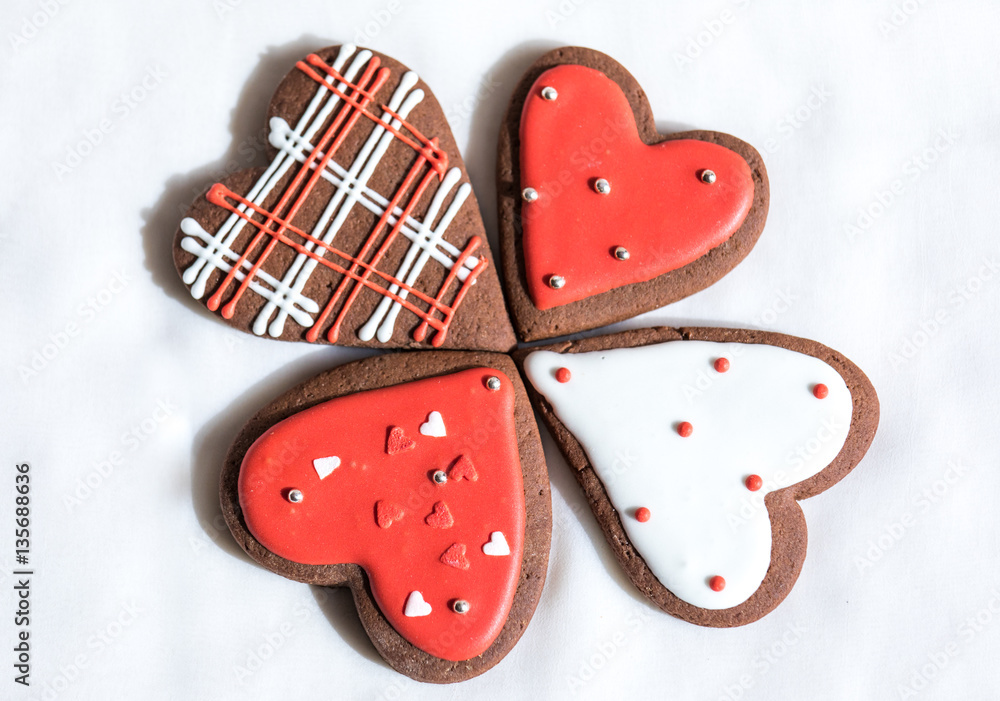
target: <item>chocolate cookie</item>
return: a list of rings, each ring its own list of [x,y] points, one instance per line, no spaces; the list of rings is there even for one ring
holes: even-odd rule
[[[769,202],[768,180],[762,159],[753,147],[728,134],[699,130],[666,135],[658,132],[648,100],[638,83],[620,64],[602,53],[580,47],[564,47],[545,54],[530,67],[516,87],[501,130],[498,150],[497,185],[504,286],[517,333],[523,341],[534,341],[607,325],[668,304],[707,287],[725,275],[749,253],[763,230]]]
[[[838,352],[812,341],[770,332],[715,328],[660,328],[637,330],[517,351],[515,356],[528,380],[529,394],[577,478],[621,566],[642,593],[668,614],[703,626],[736,627],[759,619],[775,608],[790,591],[801,570],[806,552],[806,523],[797,501],[819,494],[846,476],[861,460],[875,435],[880,408],[874,388],[861,370]]]
[[[268,112],[270,164],[266,168],[240,171],[209,188],[192,206],[175,236],[174,263],[192,295],[236,329],[283,340],[385,348],[431,347],[507,351],[515,344],[478,207],[460,154],[438,101],[417,74],[386,55],[346,44],[323,49],[300,60],[278,86]]]
[[[220,481],[223,514],[237,541],[256,562],[285,577],[317,586],[350,586],[362,622],[378,652],[398,671],[420,681],[447,683],[475,677],[499,662],[522,636],[538,602],[546,574],[551,528],[551,503],[546,468],[532,409],[514,363],[506,355],[481,352],[433,352],[385,354],[337,367],[289,391],[255,414],[230,448]]]

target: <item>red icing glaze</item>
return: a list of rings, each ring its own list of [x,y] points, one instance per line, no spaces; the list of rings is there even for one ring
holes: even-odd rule
[[[721,576],[716,575],[712,577],[709,581],[709,585],[712,590],[718,592],[720,592],[725,589],[726,583],[725,579]]]
[[[561,367],[556,371],[555,376],[556,380],[561,383],[566,383],[570,381],[571,377],[571,373],[569,369],[564,367]]]
[[[677,428],[678,434],[682,437],[689,437],[693,432],[693,426],[690,422],[684,421],[679,424]]]
[[[727,372],[730,368],[730,362],[726,357],[721,357],[716,359],[714,363],[714,368],[717,372],[722,373]]]
[[[466,660],[483,653],[493,642],[506,621],[519,580],[526,522],[522,476],[514,418],[514,391],[509,379],[496,369],[478,368],[330,400],[294,415],[272,427],[251,446],[242,463],[239,480],[240,505],[249,530],[264,547],[282,558],[309,565],[356,563],[367,572],[375,601],[390,623],[405,639],[433,656],[453,661]],[[447,437],[422,437],[410,451],[388,456],[386,438],[390,425],[414,436],[430,411],[440,411],[448,428]],[[504,533],[511,555],[491,558],[475,547],[467,552],[458,545],[488,541],[493,531]],[[387,509],[390,504],[418,517],[398,520],[394,514],[388,529],[372,513],[375,498]],[[444,501],[453,520],[451,529],[429,527],[423,516],[435,510],[433,504]],[[405,602],[412,591],[419,591],[433,610],[428,616],[405,617]],[[343,464],[321,481],[311,461],[329,455],[339,455]],[[447,485],[436,485],[428,477],[430,471],[453,464]],[[470,601],[471,610],[461,617],[448,607],[455,598]],[[292,504],[283,495],[291,488],[303,491],[303,502]],[[501,389],[492,392],[484,384],[491,375],[501,379]],[[443,553],[454,553],[455,566],[443,565]],[[491,417],[491,430],[483,432],[483,417]]]
[[[434,506],[434,511],[425,518],[425,522],[431,527],[444,529],[451,528],[454,524],[454,519],[445,502],[437,502]]]
[[[814,386],[813,391],[814,396],[819,399],[823,399],[827,397],[829,393],[828,387],[824,384],[820,383]]]
[[[618,85],[597,70],[577,65],[561,65],[544,72],[532,87],[525,102],[520,123],[520,189],[531,187],[539,193],[536,202],[522,202],[523,248],[529,292],[537,308],[548,309],[629,284],[645,281],[687,265],[726,241],[740,227],[753,202],[754,186],[749,166],[740,155],[720,145],[692,139],[669,140],[649,147],[640,140],[630,103]],[[627,261],[618,260],[607,252],[621,245],[630,252]],[[610,182],[609,194],[596,193],[594,183],[599,177]],[[547,284],[551,274],[565,277],[565,286],[555,290]],[[554,86],[559,96],[550,102],[540,96],[543,87]],[[716,173],[716,181],[709,186],[699,177],[706,168]]]
[[[454,480],[460,480],[464,479],[474,482],[478,480],[478,474],[471,460],[467,455],[463,454],[456,459],[448,473],[449,479]]]
[[[745,483],[746,488],[751,491],[758,491],[762,488],[763,484],[763,480],[760,476],[755,474],[751,474],[746,478]]]
[[[411,450],[416,447],[416,442],[412,439],[406,436],[404,431],[401,427],[393,426],[389,432],[386,443],[386,454],[392,455]]]
[[[466,557],[466,545],[454,542],[440,557],[440,561],[445,564],[458,569],[465,570],[469,569],[470,565],[469,561]]]
[[[389,528],[394,522],[402,519],[405,514],[404,510],[396,503],[380,500],[376,502],[376,521],[381,528]]]
[[[635,516],[636,520],[642,523],[648,522],[651,517],[651,511],[646,507],[640,507],[636,509]]]

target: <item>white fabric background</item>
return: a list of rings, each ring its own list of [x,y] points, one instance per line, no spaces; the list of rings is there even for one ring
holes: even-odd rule
[[[890,699],[907,697],[905,686],[925,699],[995,698],[1000,691],[1000,591],[996,358],[1000,251],[997,230],[1000,84],[996,35],[1000,12],[989,0],[807,3],[777,0],[627,3],[595,0],[507,1],[500,10],[469,2],[284,2],[209,0],[167,2],[16,0],[4,2],[0,52],[1,135],[0,236],[3,298],[0,508],[0,610],[13,611],[13,465],[30,461],[33,479],[33,686],[27,691],[12,683],[12,615],[2,615],[0,696],[13,699],[478,698]],[[443,687],[418,684],[388,669],[367,641],[346,590],[326,594],[268,573],[244,557],[218,519],[216,480],[225,448],[248,416],[291,385],[364,353],[261,340],[231,331],[189,298],[172,268],[169,245],[184,208],[223,171],[253,163],[270,92],[293,61],[313,49],[357,38],[419,70],[447,108],[493,238],[496,231],[493,173],[497,132],[510,92],[525,68],[547,49],[575,43],[611,53],[642,82],[663,130],[697,126],[733,133],[762,150],[773,189],[769,221],[757,247],[732,275],[688,299],[620,326],[695,323],[767,328],[816,339],[842,351],[868,372],[882,399],[881,429],[863,464],[839,486],[802,505],[809,522],[810,550],[801,578],[784,603],[763,621],[733,631],[701,629],[657,612],[625,580],[565,465],[546,435],[555,522],[547,587],[528,631],[504,662],[472,682]],[[23,377],[36,352],[50,356],[34,375]],[[143,84],[146,95],[130,104],[121,98]],[[104,124],[100,144],[79,147]]]

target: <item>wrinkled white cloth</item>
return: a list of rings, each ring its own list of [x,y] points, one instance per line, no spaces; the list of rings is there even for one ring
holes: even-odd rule
[[[1000,692],[1000,527],[997,423],[1000,246],[997,242],[1000,87],[995,34],[1000,8],[987,1],[800,4],[791,0],[617,3],[580,0],[510,1],[499,11],[464,2],[199,0],[159,3],[17,0],[4,4],[0,36],[0,154],[0,269],[3,285],[0,511],[0,607],[14,608],[13,465],[31,464],[31,688],[13,684],[13,621],[4,622],[2,697],[42,699],[177,698],[599,698],[786,699],[988,698]],[[422,686],[389,669],[370,646],[345,591],[325,593],[266,572],[242,555],[219,518],[216,478],[229,442],[250,414],[292,385],[363,352],[266,341],[232,331],[190,299],[173,270],[169,244],[185,208],[215,177],[261,160],[267,101],[279,78],[305,53],[344,40],[370,45],[417,69],[435,91],[462,146],[490,235],[496,236],[494,165],[497,132],[511,92],[525,67],[547,49],[572,43],[604,50],[642,82],[663,131],[696,127],[733,133],[763,153],[773,194],[767,226],[756,248],[734,272],[706,291],[619,327],[664,324],[751,326],[813,338],[840,350],[866,371],[881,397],[882,423],[874,445],[854,474],[804,505],[811,547],[800,578],[785,603],[759,623],[732,630],[702,629],[661,614],[623,576],[562,459],[546,435],[555,524],[547,586],[533,621],[510,656],[485,675],[458,686]]]

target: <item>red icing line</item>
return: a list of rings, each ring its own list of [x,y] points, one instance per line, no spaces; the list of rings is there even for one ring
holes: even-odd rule
[[[721,357],[716,359],[714,363],[714,368],[717,372],[722,373],[727,372],[730,368],[730,362],[726,357]]]
[[[323,135],[301,169],[296,174],[292,182],[282,195],[273,212],[284,212],[284,219],[290,222],[311,192],[335,152],[360,116],[358,111],[352,111],[350,105],[345,105]],[[269,214],[267,220],[260,226],[257,234],[243,252],[238,262],[233,265],[220,286],[208,301],[209,309],[214,310],[218,307],[221,297],[250,254],[264,238],[265,232],[275,220],[275,214]],[[223,317],[229,319],[234,315],[236,305],[264,262],[277,244],[277,238],[272,237],[263,251],[254,262],[233,296],[222,310]],[[378,58],[373,58],[368,64],[358,86],[368,83],[379,64]],[[389,69],[378,70],[371,87],[376,91],[388,79]],[[302,191],[285,212],[286,205],[307,175],[308,179]],[[325,151],[317,166],[312,167],[320,151]],[[343,129],[337,134],[345,116],[347,119]],[[284,225],[276,233],[283,234]]]
[[[640,507],[636,509],[635,516],[636,520],[642,523],[648,522],[651,517],[651,511],[646,507]]]
[[[828,388],[825,384],[819,383],[814,386],[813,391],[814,396],[819,399],[823,399],[827,397],[829,392]]]
[[[396,112],[384,105],[380,105],[380,109],[401,122],[401,126],[406,128],[421,144],[416,143],[389,122],[364,109],[366,102],[373,100],[377,89],[365,90],[357,89],[367,100],[359,103],[352,97],[328,82],[300,60],[295,66],[335,94],[356,107],[363,114],[382,126],[398,139],[412,148],[434,164],[434,169],[442,179],[448,167],[448,155],[438,148],[436,141],[428,139]],[[350,83],[341,74],[315,54],[309,54],[306,59],[312,66],[318,67],[338,82]],[[372,61],[378,61],[376,56]]]
[[[416,442],[407,436],[402,428],[397,426],[392,426],[389,431],[386,442],[386,454],[392,455],[411,450],[416,447]]]
[[[357,261],[363,260],[372,245],[387,222],[390,214],[398,206],[403,194],[411,185],[427,161],[421,155],[415,162],[399,187],[363,246],[356,256]],[[407,203],[400,216],[369,265],[374,267],[394,240],[434,175],[428,171]],[[333,344],[338,339],[341,326],[348,311],[363,287],[371,268],[365,267],[362,276],[361,284],[355,286],[327,334],[327,339]],[[314,324],[306,334],[307,340],[314,341],[318,336],[320,327],[333,308],[343,292],[352,280],[348,274],[343,279]],[[357,262],[352,262],[349,273],[356,273]]]
[[[453,315],[477,277],[489,263],[482,258],[460,284],[451,307],[443,303],[444,295],[471,251],[479,245],[479,237],[473,237],[459,261],[450,271],[446,282],[433,297],[417,292],[394,276],[375,270],[435,174],[442,179],[448,167],[448,156],[440,147],[437,138],[429,139],[395,112],[383,105],[382,110],[402,123],[399,129],[368,110],[367,106],[391,74],[388,68],[379,68],[380,59],[371,57],[357,83],[350,82],[316,55],[309,55],[308,63],[321,68],[331,77],[347,86],[345,91],[329,83],[302,61],[296,65],[328,90],[341,97],[344,103],[275,206],[269,211],[248,202],[220,184],[213,186],[207,197],[212,203],[238,215],[258,231],[240,254],[239,258],[207,301],[209,310],[218,311],[224,295],[240,270],[246,273],[232,297],[221,309],[223,318],[232,319],[240,300],[279,242],[344,275],[331,298],[304,337],[312,343],[318,339],[321,327],[350,283],[357,282],[327,333],[330,342],[336,342],[348,311],[363,288],[370,289],[399,303],[423,321],[414,332],[415,340],[423,341],[430,326],[436,331],[431,343],[438,348],[444,343]],[[356,257],[348,255],[309,236],[290,223],[311,193],[337,151],[361,116],[366,116],[392,133],[398,140],[414,149],[418,157]],[[429,168],[404,207],[403,212],[370,262],[363,260],[379,237],[391,214],[424,166]],[[373,273],[427,304],[429,308],[425,311],[367,278]],[[289,233],[350,262],[348,269],[331,263],[288,237]],[[266,236],[271,237],[248,271],[244,267]],[[228,203],[231,198],[251,212],[246,214]],[[440,321],[433,317],[439,310],[442,316]],[[252,219],[254,214],[261,216],[259,222]]]
[[[376,520],[380,528],[389,528],[393,522],[400,520],[404,517],[405,513],[403,509],[396,503],[379,500],[375,504],[376,516]]]
[[[430,316],[408,300],[325,258],[320,257],[317,253],[292,240],[285,234],[279,235],[273,232],[281,242],[297,251],[306,255],[325,267],[343,274],[399,304],[419,317],[436,329],[434,341],[447,332],[453,317],[467,290],[474,282],[477,276],[489,264],[485,258],[468,274],[452,305],[445,305],[391,275],[378,270],[291,225],[281,219],[274,219],[291,233],[334,255],[352,262],[404,290],[411,296],[442,312],[443,319],[439,320]],[[209,192],[207,198],[215,204],[226,209],[255,226],[261,224],[252,220],[252,214],[262,214],[270,216],[268,212],[220,184],[216,184]],[[249,215],[228,202],[229,198],[251,211]]]
[[[751,491],[758,491],[762,488],[763,484],[763,480],[760,476],[755,474],[751,474],[746,478],[745,483],[746,488]]]
[[[571,377],[571,373],[569,369],[564,367],[561,367],[556,370],[555,377],[558,382],[562,383],[566,383],[570,381]]]
[[[754,188],[750,167],[740,155],[720,145],[692,139],[673,139],[650,146],[640,140],[631,105],[619,86],[597,70],[567,63],[541,73],[526,98],[520,121],[520,189],[532,187],[539,193],[537,201],[520,203],[524,257],[529,294],[538,309],[548,309],[626,285],[648,280],[687,265],[728,240],[741,225],[752,205]],[[611,184],[610,194],[598,194],[592,184],[601,177]],[[620,245],[630,252],[625,262],[607,252]],[[545,85],[557,89],[557,100],[545,100],[540,93]],[[546,282],[552,274],[565,278],[565,285],[555,290]],[[709,186],[699,178],[704,169],[715,171],[716,181]]]
[[[693,426],[690,422],[684,421],[679,424],[677,428],[678,434],[682,437],[689,437],[693,432]]]
[[[709,581],[709,585],[712,590],[718,592],[720,592],[725,589],[726,583],[725,579],[721,576],[716,575],[712,577]]]
[[[438,502],[434,504],[434,511],[425,518],[426,524],[432,527],[445,529],[450,528],[454,525],[454,520],[452,515],[445,502]]]
[[[418,328],[413,333],[413,339],[419,342],[423,341],[426,335],[428,326],[436,308],[441,308],[442,297],[450,285],[457,277],[458,272],[470,256],[481,244],[481,239],[477,236],[473,236],[456,260],[442,284],[438,296],[429,310],[427,316]],[[457,308],[468,291],[470,285],[466,284],[461,286],[456,295],[453,306]],[[447,328],[443,328],[432,340],[432,346],[440,347],[446,338]],[[483,257],[470,273],[470,277],[475,278],[487,265],[487,260]]]
[[[470,565],[469,560],[465,557],[466,549],[465,544],[455,543],[448,548],[441,556],[440,561],[445,564],[458,569],[465,570],[469,569]]]
[[[240,505],[249,531],[265,548],[282,558],[308,565],[355,563],[366,570],[375,601],[392,626],[409,642],[434,656],[454,661],[468,660],[486,651],[503,628],[519,581],[525,534],[524,493],[514,420],[514,390],[508,379],[496,369],[478,368],[333,399],[296,414],[270,428],[247,450],[239,476]],[[392,456],[386,454],[386,426],[389,421],[411,434],[417,432],[431,410],[440,411],[448,427],[448,436],[420,441],[412,451]],[[394,519],[390,528],[382,528],[372,513],[373,497],[413,514],[428,514],[445,493],[449,512],[458,517],[450,529],[430,528],[422,518]],[[494,530],[505,533],[511,556],[489,557],[474,547],[455,559],[468,569],[442,565],[441,556],[455,545],[484,542]],[[475,462],[478,480],[438,486],[428,479],[428,471],[455,461],[456,454]],[[432,607],[431,615],[409,618],[403,614],[407,596],[417,590]],[[321,481],[311,460],[328,454],[342,456],[342,466]],[[452,627],[457,616],[448,607],[454,598],[469,601],[472,609],[462,617],[461,636]],[[283,496],[292,487],[305,493],[304,502],[292,505]],[[491,375],[502,378],[501,389],[491,392],[484,384]],[[483,417],[493,417],[489,433],[479,442]]]
[[[478,475],[476,469],[471,460],[467,455],[463,454],[455,460],[448,473],[449,479],[454,480],[458,480],[465,479],[474,482],[478,480]]]

